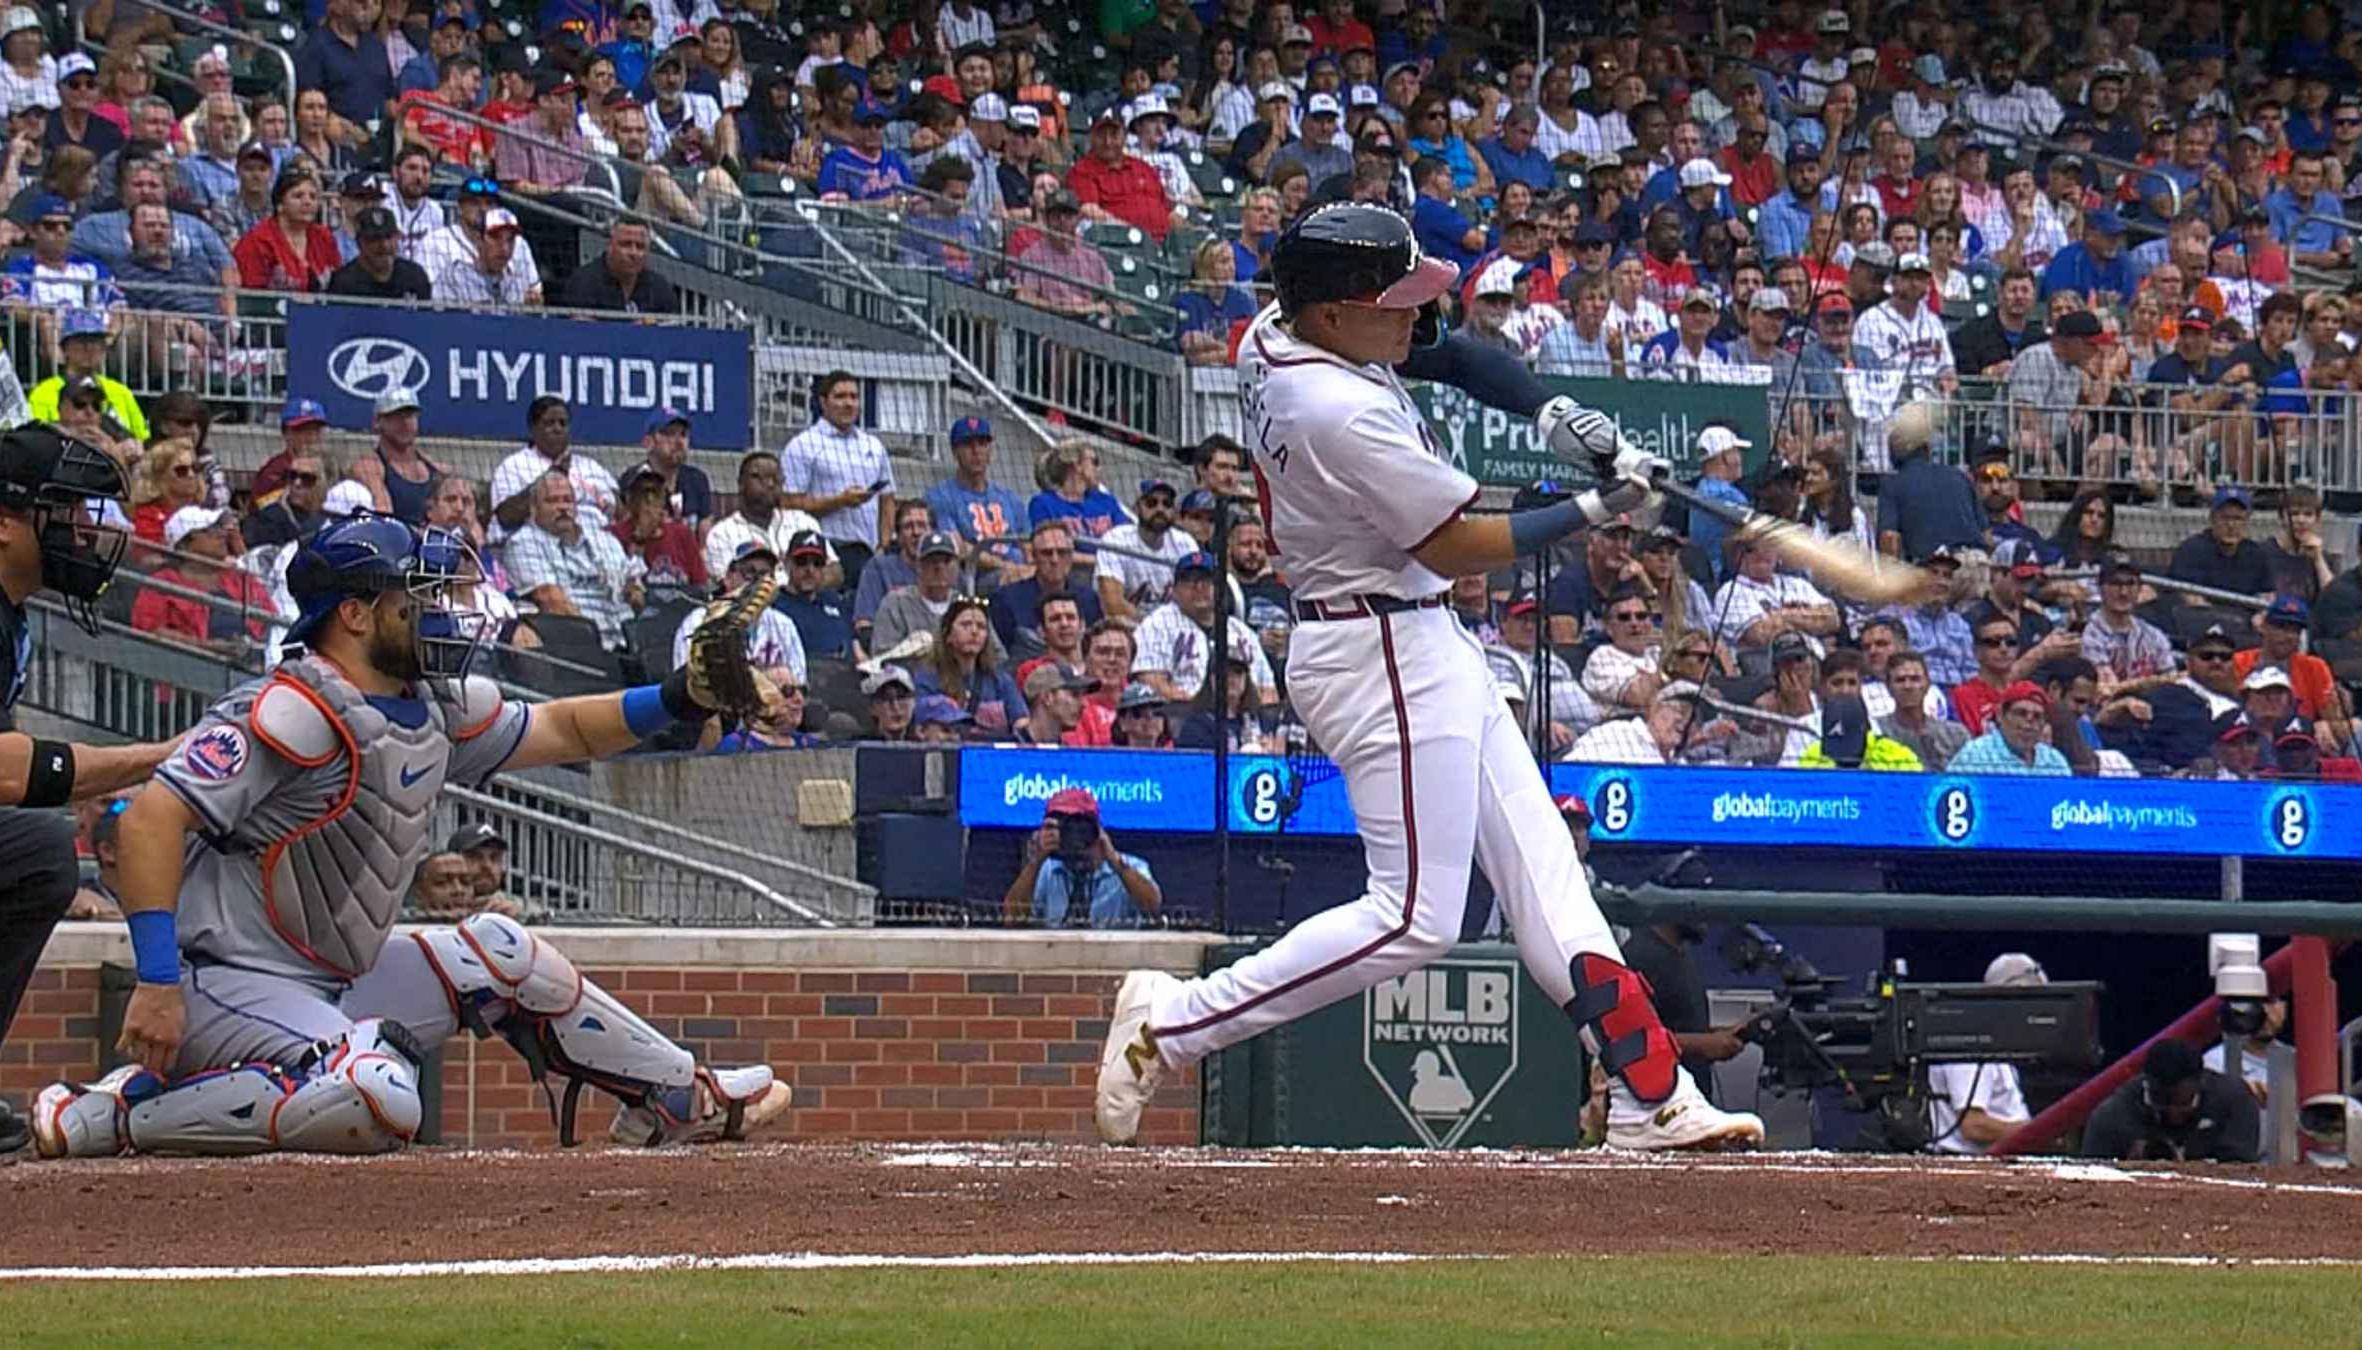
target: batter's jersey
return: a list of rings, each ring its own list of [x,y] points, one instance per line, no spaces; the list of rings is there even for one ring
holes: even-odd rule
[[[321,931],[323,914],[348,912],[351,903],[390,904],[376,941],[381,944],[415,868],[429,852],[433,799],[446,781],[474,787],[500,769],[522,740],[530,718],[526,704],[503,700],[485,725],[456,741],[447,728],[450,705],[419,698],[368,698],[365,705],[383,716],[388,734],[355,742],[364,761],[358,774],[345,748],[301,763],[254,729],[254,704],[276,677],[268,676],[239,687],[214,704],[154,777],[187,804],[201,826],[186,852],[179,898],[179,932],[183,951],[238,967],[325,984],[338,982],[337,974],[296,946],[308,940],[325,952],[334,935]],[[339,815],[374,832],[396,861],[385,876],[360,848],[339,844],[331,865],[312,844]],[[298,894],[266,895],[265,868],[272,868],[281,891],[291,884]],[[361,968],[344,978],[366,972],[376,953],[353,952]],[[355,794],[385,801],[393,811],[378,811]],[[344,948],[367,947],[366,938],[339,944]]]
[[[1450,582],[1418,562],[1412,553],[1476,501],[1478,483],[1447,460],[1423,417],[1390,369],[1354,363],[1291,335],[1274,305],[1259,315],[1241,341],[1237,362],[1249,459],[1266,529],[1299,600],[1337,600],[1373,593],[1415,601],[1448,589]]]

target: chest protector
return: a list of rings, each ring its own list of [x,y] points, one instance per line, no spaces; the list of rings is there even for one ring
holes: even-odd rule
[[[299,768],[297,779],[321,799],[296,822],[244,843],[258,849],[263,905],[274,933],[324,973],[348,981],[371,969],[396,919],[416,869],[429,851],[433,808],[447,771],[452,741],[480,728],[500,707],[498,688],[485,679],[422,685],[423,718],[414,727],[383,712],[330,665],[310,656],[283,662],[257,693],[250,716],[251,729],[262,746]]]

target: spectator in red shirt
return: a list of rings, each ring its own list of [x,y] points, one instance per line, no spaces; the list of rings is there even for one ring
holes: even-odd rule
[[[238,655],[264,638],[266,622],[278,614],[267,583],[255,575],[227,562],[237,527],[229,510],[192,505],[177,509],[166,524],[163,539],[176,556],[150,575],[155,581],[228,600],[246,611],[249,617],[153,586],[143,587],[132,606],[132,628],[226,655]]]
[[[1768,119],[1762,111],[1746,110],[1737,115],[1738,129],[1734,141],[1715,156],[1715,163],[1733,179],[1729,190],[1733,201],[1743,207],[1756,207],[1778,195],[1784,187],[1783,168],[1780,160],[1767,153]]]
[[[489,134],[474,122],[447,114],[444,109],[473,109],[477,103],[483,79],[480,61],[463,52],[442,62],[438,87],[432,91],[414,91],[404,95],[397,106],[402,142],[424,145],[436,154],[439,162],[474,170],[488,161],[491,150]]]
[[[1870,182],[1878,194],[1885,218],[1910,217],[1916,214],[1923,184],[1916,174],[1916,146],[1909,138],[1895,137],[1889,144],[1883,157],[1882,172]]]
[[[644,581],[653,602],[661,598],[657,592],[668,590],[687,596],[702,596],[708,589],[709,573],[696,532],[669,512],[669,491],[663,474],[643,464],[628,472],[620,487],[622,509],[610,528],[630,559],[645,568]]]
[[[1347,53],[1359,49],[1375,49],[1376,39],[1369,26],[1356,17],[1354,0],[1322,0],[1319,13],[1308,17],[1303,21],[1312,36],[1315,52],[1341,58]]]
[[[179,509],[200,502],[205,486],[198,469],[195,445],[186,439],[159,439],[142,454],[133,481],[133,524],[135,537],[148,543],[167,543],[166,526]]]
[[[1955,718],[1974,736],[1985,733],[1988,721],[1999,708],[2004,691],[2011,685],[2010,671],[2018,656],[2018,636],[2016,624],[2005,616],[1990,613],[1973,628],[1977,674],[1952,688],[1950,696]]]
[[[1088,153],[1073,164],[1066,182],[1081,205],[1084,217],[1095,223],[1126,223],[1137,227],[1162,243],[1173,221],[1172,207],[1156,171],[1148,164],[1125,153],[1125,126],[1120,109],[1112,106],[1101,113],[1091,128]]]
[[[305,173],[282,173],[273,188],[273,213],[248,232],[232,250],[243,286],[250,289],[307,292],[321,291],[342,262],[335,236],[320,220],[322,197],[317,181]]]

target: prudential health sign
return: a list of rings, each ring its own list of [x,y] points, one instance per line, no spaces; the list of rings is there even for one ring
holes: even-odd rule
[[[752,337],[745,331],[614,320],[509,315],[332,304],[299,304],[289,310],[289,393],[321,401],[335,426],[356,429],[371,427],[376,398],[394,388],[411,387],[420,398],[422,427],[426,435],[523,439],[527,406],[544,394],[564,399],[571,407],[573,439],[581,443],[629,445],[639,442],[648,412],[670,406],[693,417],[692,444],[702,449],[747,449],[752,425]]]

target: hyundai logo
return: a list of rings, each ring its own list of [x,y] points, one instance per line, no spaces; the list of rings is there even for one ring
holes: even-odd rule
[[[396,390],[422,391],[427,385],[431,374],[428,361],[419,350],[403,342],[387,338],[365,337],[348,340],[333,348],[327,359],[327,371],[333,383],[346,394],[368,403]]]

